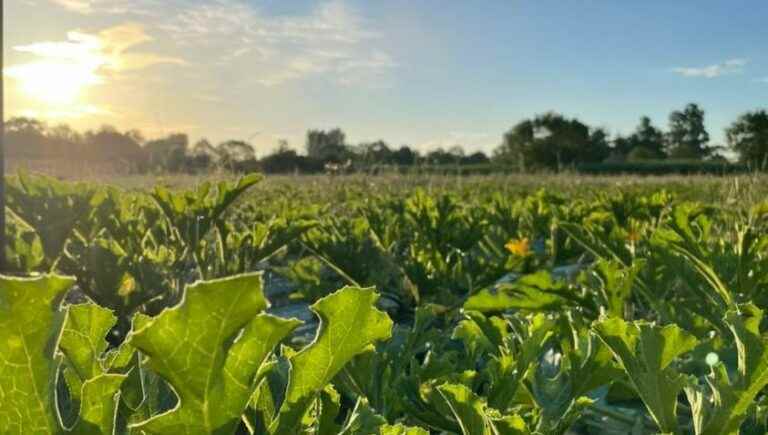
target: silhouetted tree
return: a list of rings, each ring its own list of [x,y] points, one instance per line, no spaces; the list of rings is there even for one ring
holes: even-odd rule
[[[229,140],[220,144],[217,148],[221,165],[229,170],[234,171],[245,162],[250,162],[255,160],[255,152],[252,146],[246,142],[237,140]]]
[[[474,153],[473,153],[462,158],[461,163],[464,164],[474,165],[481,164],[485,164],[490,162],[489,157],[484,153],[479,151]]]
[[[678,158],[701,159],[711,154],[713,150],[708,148],[709,136],[704,124],[704,118],[705,112],[696,104],[691,103],[687,105],[683,111],[674,111],[670,114],[669,121],[669,130],[667,134],[668,150],[669,157]]]
[[[392,157],[393,163],[402,166],[415,165],[419,158],[419,153],[413,150],[408,146],[404,145],[397,150],[392,153]]]
[[[189,140],[187,135],[182,133],[171,134],[164,138],[153,140],[146,143],[144,147],[148,155],[150,169],[157,171],[182,172],[187,170],[187,153]]]
[[[768,167],[768,113],[763,109],[743,114],[726,129],[726,136],[729,147],[738,153],[740,161],[761,169]]]
[[[532,120],[521,121],[505,134],[501,146],[494,151],[494,159],[503,163],[517,165],[522,170],[534,168],[543,168],[556,169],[573,164],[587,162],[600,162],[610,154],[610,149],[605,131],[598,129],[593,130],[577,119],[568,119],[557,113],[551,112],[537,116]]]
[[[360,144],[358,147],[358,152],[363,163],[367,165],[382,164],[388,164],[392,163],[393,157],[393,153],[386,142],[379,140],[374,142]]]
[[[339,162],[343,160],[347,157],[348,151],[345,141],[345,135],[341,129],[337,128],[329,131],[317,130],[309,130],[307,133],[306,146],[307,156],[312,159],[315,159],[322,162]]]
[[[638,151],[635,153],[644,153],[656,159],[667,157],[664,150],[665,142],[664,133],[653,125],[649,117],[644,116],[640,118],[640,123],[635,132],[631,135],[629,139],[632,149],[641,148],[645,151]]]

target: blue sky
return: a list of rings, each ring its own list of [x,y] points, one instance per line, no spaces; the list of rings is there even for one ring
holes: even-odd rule
[[[768,1],[650,1],[640,2],[597,0],[478,1],[234,0],[6,0],[6,80],[9,115],[37,115],[52,124],[65,122],[82,129],[106,124],[139,129],[151,137],[180,130],[216,141],[232,138],[249,139],[263,155],[282,138],[301,149],[306,129],[342,127],[352,142],[383,138],[393,145],[410,144],[423,150],[460,144],[471,150],[493,150],[505,130],[524,118],[553,109],[616,133],[629,133],[643,114],[664,128],[669,112],[695,101],[707,110],[707,124],[714,141],[722,141],[724,128],[741,113],[764,106],[768,90],[768,57],[764,49],[767,39]]]

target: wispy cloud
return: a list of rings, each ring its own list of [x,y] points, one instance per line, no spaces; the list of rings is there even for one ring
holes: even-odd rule
[[[743,72],[744,66],[748,64],[749,59],[737,58],[735,59],[731,59],[721,63],[700,67],[677,67],[672,69],[672,71],[683,76],[688,77],[716,78],[724,75],[735,74]]]
[[[161,28],[181,45],[202,46],[221,54],[216,63],[230,68],[241,65],[252,70],[255,82],[265,86],[276,86],[292,80],[327,74],[340,84],[360,84],[381,79],[381,74],[398,65],[381,46],[382,36],[358,14],[341,0],[333,0],[321,4],[306,14],[287,16],[270,16],[263,13],[257,8],[239,0],[220,0],[214,3],[202,4],[182,9],[175,17],[161,24]]]
[[[48,0],[51,2],[71,11],[86,15],[97,14],[124,14],[147,15],[151,14],[151,7],[154,2],[153,0]]]
[[[183,60],[176,57],[164,56],[146,52],[127,52],[132,48],[152,40],[140,24],[126,24],[106,29],[94,34],[77,30],[68,32],[66,41],[46,41],[12,47],[15,51],[34,55],[37,59],[30,62],[11,65],[3,71],[7,76],[17,81],[22,89],[32,97],[49,103],[60,104],[72,104],[86,88],[104,83],[125,71],[140,70],[156,64],[184,64]]]

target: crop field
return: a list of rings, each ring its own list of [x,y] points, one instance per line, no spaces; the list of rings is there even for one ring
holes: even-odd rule
[[[768,429],[768,339],[763,312],[768,306],[768,185],[764,176],[623,178],[558,175],[469,177],[323,176],[218,178],[212,181],[190,177],[68,181],[24,173],[7,179],[8,270],[0,278],[0,433],[45,434],[466,434],[764,434]]]

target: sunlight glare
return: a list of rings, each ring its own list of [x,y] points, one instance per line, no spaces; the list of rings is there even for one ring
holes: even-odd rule
[[[17,80],[22,90],[30,97],[42,102],[54,105],[71,104],[77,102],[84,89],[89,86],[101,83],[101,79],[95,72],[99,65],[99,62],[72,62],[43,61],[10,67],[7,72],[9,76]]]

